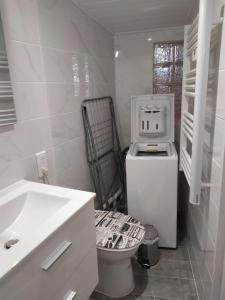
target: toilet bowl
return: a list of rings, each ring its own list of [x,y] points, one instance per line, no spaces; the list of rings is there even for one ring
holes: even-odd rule
[[[131,263],[131,258],[137,251],[144,237],[145,232],[144,227],[140,225],[140,222],[130,216],[115,212],[96,211],[96,240],[98,259],[99,283],[96,289],[100,293],[110,297],[123,297],[132,292],[135,286],[134,284],[133,271]],[[103,216],[98,216],[102,214]]]
[[[98,259],[99,283],[96,289],[99,292],[107,296],[112,297],[122,297],[126,296],[132,292],[135,286],[134,284],[133,271],[131,263],[131,257],[137,252],[139,245],[132,248],[120,250],[114,249],[102,249],[97,247]]]

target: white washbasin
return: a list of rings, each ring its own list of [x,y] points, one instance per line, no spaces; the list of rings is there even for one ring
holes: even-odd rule
[[[15,198],[0,205],[0,247],[3,246],[1,242],[4,242],[5,238],[11,238],[13,237],[21,239],[23,237],[33,231],[46,221],[63,206],[71,200],[64,198],[37,192],[30,191],[22,194]]]
[[[59,228],[81,208],[81,207],[96,195],[92,193],[69,189],[22,180],[0,191],[0,275],[0,279],[16,266],[22,260],[55,231]]]

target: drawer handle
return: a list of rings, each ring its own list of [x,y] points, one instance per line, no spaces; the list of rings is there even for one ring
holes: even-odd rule
[[[47,259],[42,263],[41,267],[44,271],[48,271],[57,260],[67,251],[72,244],[72,242],[68,241],[64,241]]]
[[[77,294],[75,291],[70,291],[63,300],[71,300],[75,299],[75,298]]]

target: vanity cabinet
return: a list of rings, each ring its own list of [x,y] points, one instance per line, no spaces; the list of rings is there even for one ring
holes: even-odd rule
[[[98,281],[97,257],[96,244],[96,239],[93,201],[89,201],[66,222],[60,229],[55,232],[3,278],[0,282],[0,300],[10,300],[88,300]],[[16,251],[12,248],[5,251]],[[36,230],[35,234],[39,234]]]

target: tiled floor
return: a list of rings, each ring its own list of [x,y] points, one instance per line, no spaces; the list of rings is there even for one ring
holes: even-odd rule
[[[179,246],[177,250],[171,250],[161,249],[161,257],[159,263],[149,270],[142,269],[138,264],[134,258],[133,263],[136,287],[134,291],[129,296],[122,298],[115,298],[119,300],[165,300],[169,299],[184,300],[196,300],[198,299],[195,281],[193,277],[192,268],[187,247],[184,245]],[[98,293],[94,293],[91,298],[94,300],[107,300],[114,299],[102,295]]]

